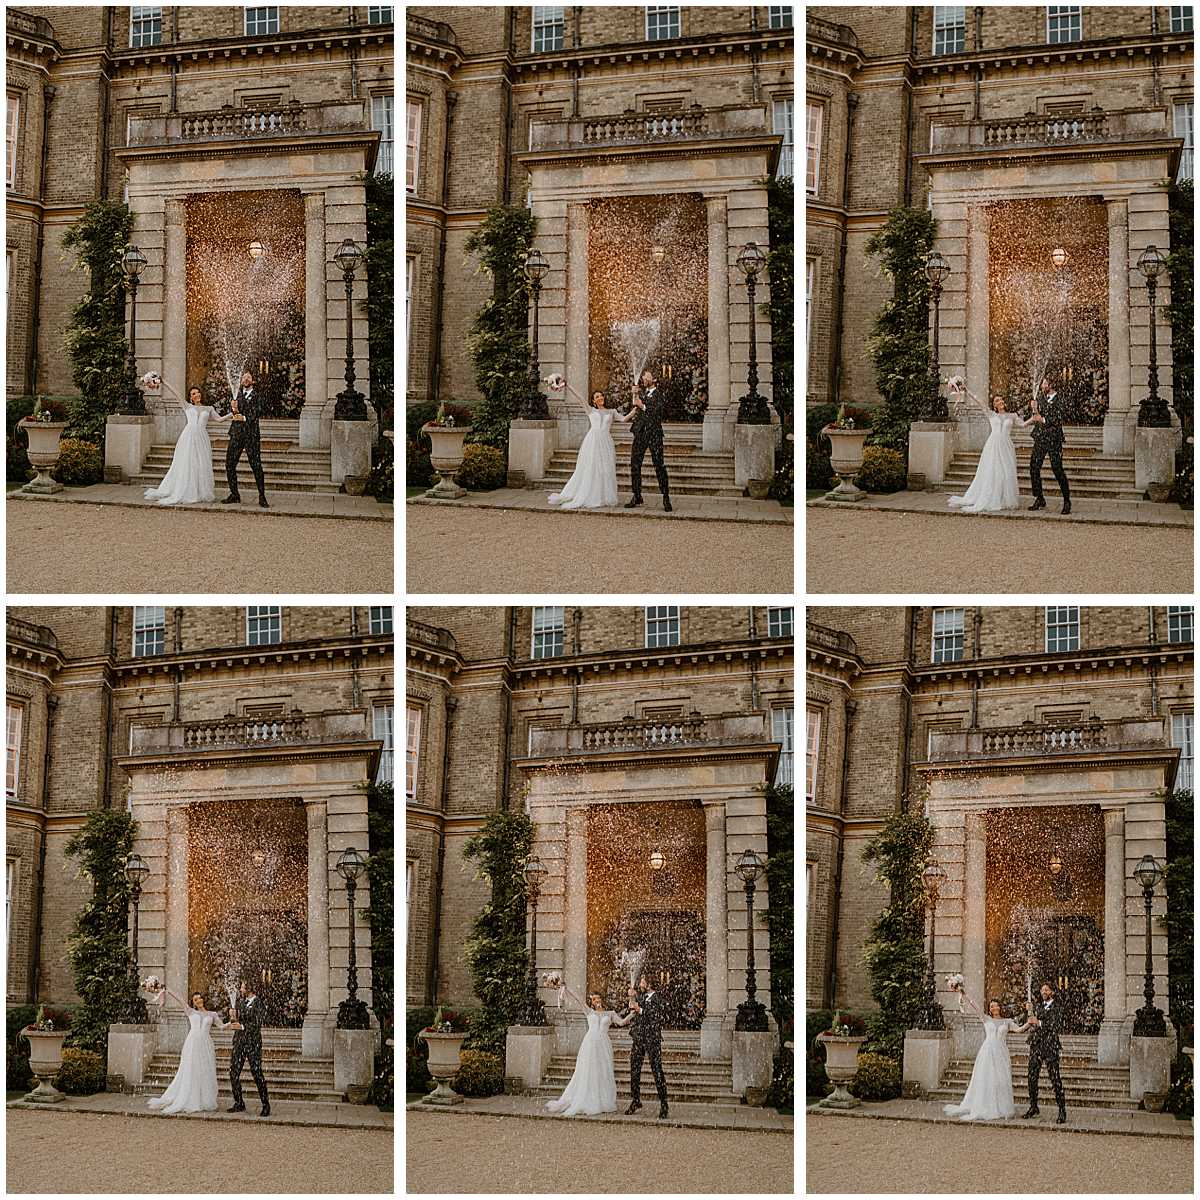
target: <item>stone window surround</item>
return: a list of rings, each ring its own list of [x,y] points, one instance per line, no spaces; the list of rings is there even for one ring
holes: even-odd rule
[[[420,183],[420,161],[422,145],[422,130],[424,122],[424,111],[427,98],[419,95],[406,94],[406,191],[416,193]],[[409,165],[409,154],[411,150],[411,171]]]
[[[164,10],[162,6],[130,6],[129,25],[129,47],[134,48],[148,47],[162,44],[164,35]]]
[[[411,698],[406,698],[406,768],[405,793],[407,798],[414,799],[418,790],[421,753],[421,740],[425,730],[425,716],[427,705],[423,703],[414,703]]]
[[[244,6],[243,34],[248,37],[278,35],[281,31],[281,11],[280,6]],[[254,29],[251,29],[252,13],[254,13]]]
[[[813,801],[816,797],[820,772],[820,757],[823,746],[821,735],[823,721],[826,711],[826,706],[819,706],[808,702],[806,708],[806,800]]]
[[[807,96],[806,101],[806,193],[815,197],[819,195],[821,175],[821,160],[824,142],[823,134],[827,103],[824,99]],[[811,162],[812,171],[808,170]]]
[[[14,798],[19,795],[21,779],[21,766],[24,756],[27,702],[6,696],[6,796]]]
[[[932,54],[939,55],[960,53],[966,49],[966,25],[965,6],[933,6]],[[953,34],[954,45],[950,47],[948,34]],[[943,36],[939,45],[939,34]],[[952,19],[948,14],[954,14]]]
[[[25,95],[19,91],[9,90],[7,94],[6,113],[6,152],[8,159],[6,174],[6,189],[16,190],[21,143],[22,121]]]

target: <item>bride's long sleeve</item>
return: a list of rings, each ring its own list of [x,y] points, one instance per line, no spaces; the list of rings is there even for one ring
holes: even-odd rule
[[[980,410],[986,416],[990,416],[990,410],[987,404],[964,386],[962,391]]]
[[[564,984],[562,991],[582,1010],[586,1013],[588,1011],[588,1006],[568,988]]]
[[[612,1024],[614,1025],[623,1027],[629,1023],[633,1018],[634,1014],[629,1012],[625,1017],[620,1017],[615,1013],[612,1014]]]

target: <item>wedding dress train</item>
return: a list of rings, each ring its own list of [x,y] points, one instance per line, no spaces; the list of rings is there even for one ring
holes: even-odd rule
[[[190,1027],[181,1051],[179,1069],[163,1095],[148,1100],[148,1107],[159,1110],[165,1115],[192,1112],[216,1111],[218,1094],[215,1049],[210,1032],[213,1025],[219,1022],[219,1014],[209,1011],[195,1010],[184,1004]],[[224,1028],[224,1022],[220,1022],[217,1027]]]
[[[588,408],[589,428],[580,447],[574,471],[562,491],[548,496],[549,503],[565,509],[610,507],[616,505],[618,501],[615,447],[611,431],[615,411],[608,409]]]
[[[159,485],[145,490],[145,499],[155,500],[161,506],[214,501],[214,479],[211,442],[208,430],[210,420],[222,420],[211,406],[184,404],[186,424],[177,441],[169,470]]]
[[[1006,1040],[1007,1032],[1022,1028],[1008,1018],[983,1017],[985,1040],[976,1057],[968,1087],[961,1102],[944,1106],[945,1115],[958,1116],[961,1121],[1006,1119],[1015,1116],[1011,1059]]]
[[[589,1010],[587,1014],[588,1028],[577,1054],[575,1070],[567,1086],[559,1098],[548,1102],[545,1107],[549,1110],[565,1116],[598,1114],[616,1111],[617,1107],[613,1049],[608,1033],[615,1016],[614,1012]]]
[[[989,512],[1016,509],[1019,503],[1016,454],[1010,431],[1018,419],[1014,414],[990,412],[989,419],[991,431],[981,453],[975,477],[964,495],[950,497],[948,504],[965,512]]]

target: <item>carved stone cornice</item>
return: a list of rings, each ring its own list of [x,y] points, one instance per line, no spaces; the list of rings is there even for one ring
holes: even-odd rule
[[[513,664],[512,672],[517,681],[578,673],[582,677],[588,674],[615,673],[619,670],[647,670],[666,667],[699,666],[718,662],[784,660],[793,657],[794,647],[791,638],[779,638],[736,641],[685,646],[627,649],[592,652],[568,656],[526,661]]]
[[[392,634],[359,634],[355,638],[350,637],[232,648],[210,648],[129,659],[113,660],[110,665],[114,673],[120,678],[142,674],[170,673],[177,669],[197,671],[288,662],[301,663],[355,658],[390,657],[393,652]]]
[[[1116,647],[1094,650],[997,656],[947,663],[918,665],[913,668],[913,674],[917,685],[940,679],[972,679],[1060,674],[1132,667],[1193,662],[1193,643],[1175,643],[1135,648]]]

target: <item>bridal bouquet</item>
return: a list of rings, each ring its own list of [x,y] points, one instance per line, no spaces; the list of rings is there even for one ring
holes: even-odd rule
[[[152,974],[148,976],[141,984],[141,988],[154,996],[152,1002],[160,1007],[164,1004],[166,997],[166,993],[163,985],[158,977]]]
[[[543,380],[548,389],[553,392],[560,392],[564,390],[565,386],[565,377],[558,373],[553,373]]]
[[[561,976],[557,973],[544,973],[541,977],[541,986],[548,988],[557,988],[562,986],[562,981]]]
[[[946,981],[947,986],[950,991],[958,992],[962,990],[965,982],[963,974],[958,973],[947,976]]]
[[[961,375],[953,375],[947,381],[947,391],[951,394],[958,394],[965,391],[965,378]]]
[[[147,389],[154,390],[158,390],[161,385],[161,377],[159,372],[151,370],[146,373],[142,376],[140,381]]]

